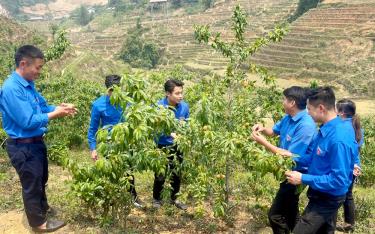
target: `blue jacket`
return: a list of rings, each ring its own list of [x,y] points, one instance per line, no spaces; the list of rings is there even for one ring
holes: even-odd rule
[[[47,130],[47,125],[49,121],[47,113],[51,112],[55,110],[55,106],[48,105],[44,97],[39,94],[36,90],[33,81],[28,81],[22,77],[17,72],[13,72],[4,83],[0,95],[0,108],[2,113],[3,123],[3,127],[8,136],[13,139],[20,138],[26,138],[38,136],[42,136]]]
[[[121,107],[114,106],[110,102],[110,97],[107,95],[103,95],[93,102],[92,106],[90,126],[88,132],[88,141],[90,150],[96,150],[96,134],[99,127],[103,127],[109,125],[114,125],[120,122],[122,118],[122,114],[123,112]]]
[[[189,117],[189,107],[187,103],[183,101],[181,101],[174,109],[170,108],[172,109],[175,115],[176,119],[181,120],[187,120]],[[173,145],[173,139],[171,136],[161,135],[157,142],[160,145]],[[164,98],[158,101],[158,105],[161,105],[165,107],[168,107],[169,105],[167,98]]]
[[[340,196],[345,195],[352,181],[354,162],[355,157],[358,155],[358,144],[355,139],[355,135],[353,127],[338,117],[322,125],[314,138],[307,151],[307,154],[303,154],[298,157],[294,157],[294,160],[301,166],[308,166],[308,174],[302,174],[302,183],[309,185],[312,189],[335,196]]]

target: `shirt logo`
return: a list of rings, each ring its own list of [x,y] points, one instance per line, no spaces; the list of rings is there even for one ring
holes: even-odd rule
[[[291,139],[292,139],[290,135],[287,134],[286,139],[287,141],[291,141]]]
[[[318,156],[322,154],[322,151],[318,145],[317,150],[317,154]]]

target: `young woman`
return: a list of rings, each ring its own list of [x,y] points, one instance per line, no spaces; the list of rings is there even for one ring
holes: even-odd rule
[[[348,190],[344,204],[344,220],[345,222],[343,226],[338,226],[337,229],[339,231],[349,232],[354,230],[355,218],[355,208],[354,201],[352,193],[354,182],[357,176],[359,176],[361,172],[359,154],[355,159],[355,163],[353,173],[353,180],[351,185]],[[359,117],[356,113],[356,106],[354,102],[348,99],[343,99],[336,102],[336,107],[338,115],[345,121],[350,121],[355,131],[356,140],[357,140],[359,148],[363,145],[363,131],[361,128]]]

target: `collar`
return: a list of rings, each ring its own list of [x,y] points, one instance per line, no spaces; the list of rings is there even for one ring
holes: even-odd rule
[[[30,82],[25,79],[21,76],[15,71],[14,71],[11,76],[12,77],[18,82],[25,87],[30,86],[34,87],[33,86],[33,83],[34,85],[33,81],[30,81]]]
[[[303,111],[298,112],[296,115],[291,118],[292,120],[296,122],[301,119],[301,118],[307,114],[307,111],[305,110],[301,110]]]
[[[170,106],[176,109],[180,106],[180,103],[176,104],[176,106],[174,107],[170,105],[169,104],[167,97],[166,97],[162,99],[162,104],[166,106]]]
[[[321,125],[319,130],[324,138],[325,137],[341,120],[341,118],[339,117],[337,117],[333,119],[322,125]]]

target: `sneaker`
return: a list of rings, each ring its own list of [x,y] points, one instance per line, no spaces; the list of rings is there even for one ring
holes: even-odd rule
[[[161,200],[153,199],[153,202],[152,207],[155,209],[157,209],[161,208],[162,204],[162,201]]]
[[[336,229],[337,231],[346,232],[344,233],[349,233],[354,232],[354,225],[349,224],[345,224],[341,226],[337,226]]]
[[[171,204],[175,206],[179,209],[184,210],[182,211],[186,211],[188,207],[186,206],[188,205],[186,205],[181,202],[177,200],[173,200],[172,199]]]
[[[138,198],[138,197],[133,200],[133,205],[137,208],[141,209],[144,208],[143,202]]]

